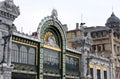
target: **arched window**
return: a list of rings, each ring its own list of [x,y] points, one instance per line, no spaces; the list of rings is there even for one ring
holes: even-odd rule
[[[18,64],[18,58],[19,60],[18,56],[19,52],[18,54],[18,46],[16,44],[12,44],[12,48],[11,59],[12,62],[17,62]]]
[[[34,48],[30,48],[29,50],[28,57],[28,64],[34,65],[35,63],[35,49]]]
[[[25,46],[21,46],[20,49],[20,63],[28,64],[27,63],[27,50]]]

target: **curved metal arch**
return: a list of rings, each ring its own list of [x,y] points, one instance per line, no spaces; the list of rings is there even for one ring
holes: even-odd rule
[[[45,32],[45,30],[51,27],[53,27],[57,28],[57,29],[59,32],[61,36],[63,44],[64,44],[64,45],[66,49],[66,35],[61,23],[58,19],[53,19],[52,17],[48,16],[49,17],[45,17],[40,23],[37,30],[38,38],[42,44],[44,37],[45,36],[43,36]]]

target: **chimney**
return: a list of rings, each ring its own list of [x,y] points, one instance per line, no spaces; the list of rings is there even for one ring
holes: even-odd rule
[[[63,28],[65,32],[69,30],[68,29],[67,24],[65,24],[64,23]]]
[[[79,29],[79,23],[76,23],[76,30]]]

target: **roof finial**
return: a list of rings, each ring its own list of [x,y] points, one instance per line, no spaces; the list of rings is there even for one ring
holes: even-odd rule
[[[83,22],[83,14],[81,14],[81,22]]]
[[[8,4],[6,5],[13,6],[14,4],[13,0],[6,0],[4,1]]]
[[[53,9],[52,12],[51,16],[53,17],[51,18],[57,18],[58,16],[57,10],[55,9]]]
[[[114,11],[114,7],[112,5],[112,12],[111,16],[115,16]]]
[[[112,5],[112,14],[114,11],[114,7]]]
[[[5,0],[5,1],[10,3],[14,3],[13,0]]]

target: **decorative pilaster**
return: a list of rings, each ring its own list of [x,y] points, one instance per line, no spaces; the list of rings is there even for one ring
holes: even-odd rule
[[[62,79],[66,79],[66,70],[65,66],[66,68],[65,58],[65,54],[61,55],[63,56],[62,61]]]
[[[40,59],[39,71],[39,79],[43,79],[43,49],[40,49],[40,57],[39,61]]]
[[[82,70],[81,74],[81,78],[84,79],[86,76],[87,67],[86,62],[87,64],[86,59],[87,58],[85,54],[84,53],[81,57],[81,72]]]
[[[9,66],[5,63],[4,63],[0,65],[0,71],[1,69],[0,74],[0,79],[12,79],[11,72],[12,74],[12,70],[14,66],[12,65]]]

